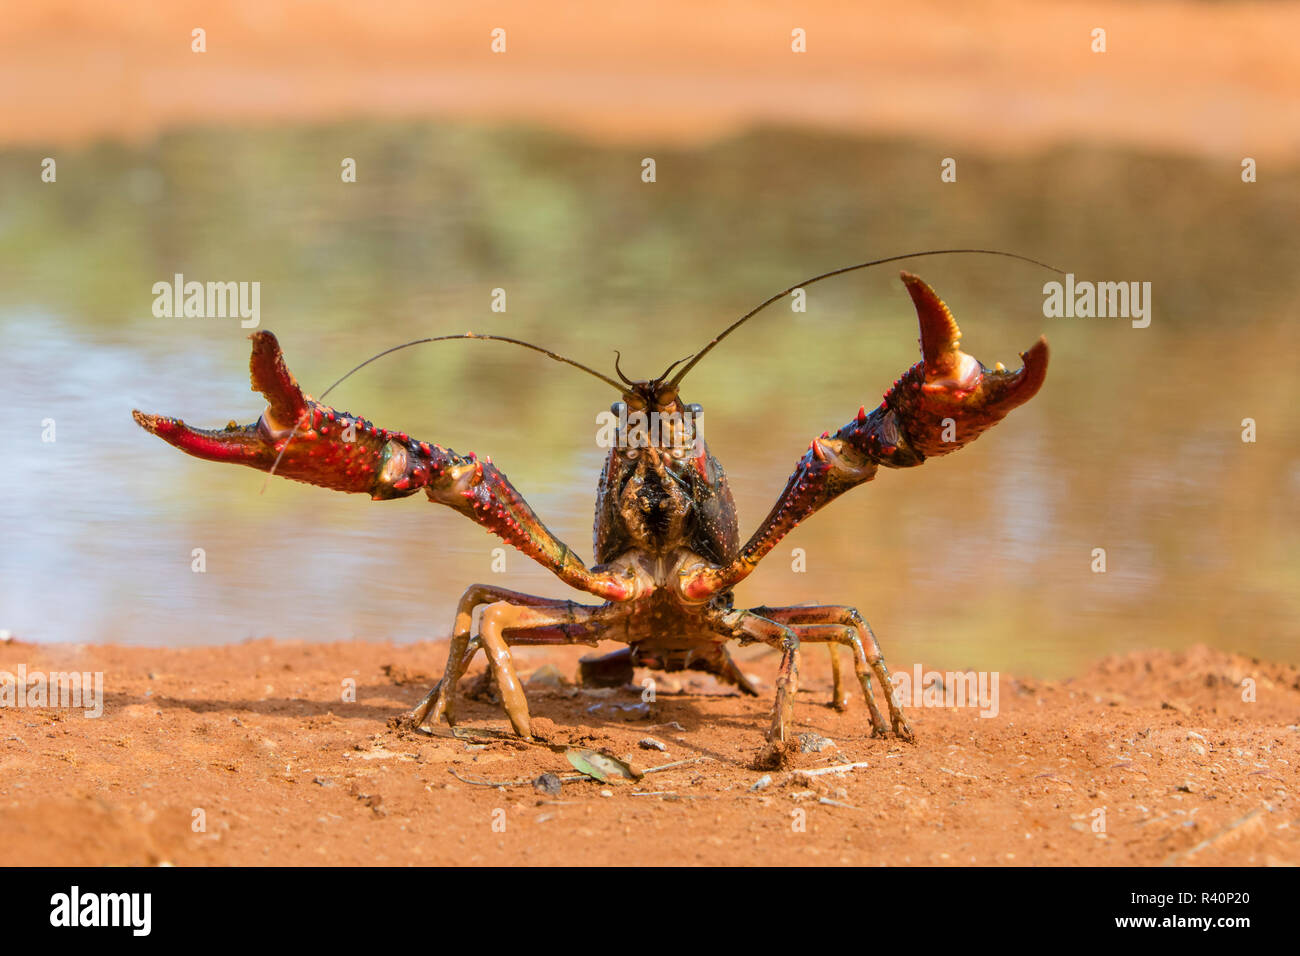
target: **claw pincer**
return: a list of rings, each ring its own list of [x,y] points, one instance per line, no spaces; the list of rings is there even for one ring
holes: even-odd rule
[[[871,414],[861,414],[834,435],[867,457],[890,467],[908,467],[956,451],[1002,420],[1012,410],[1030,400],[1037,393],[1045,378],[1049,354],[1046,340],[1042,338],[1022,356],[1024,364],[1020,370],[990,369],[957,347],[962,334],[946,305],[923,280],[904,271],[902,277],[918,313],[922,359],[900,377]]]
[[[369,493],[373,499],[403,497],[419,490],[440,474],[457,464],[459,456],[378,427],[362,418],[319,404],[304,394],[287,368],[273,333],[262,331],[254,333],[250,370],[253,389],[262,393],[269,405],[255,424],[240,426],[233,423],[221,431],[190,427],[181,420],[134,412],[136,423],[171,444],[196,457],[214,461],[243,464],[300,481],[340,491]]]
[[[1044,381],[1048,360],[1047,340],[1042,339],[1023,355],[1024,365],[1020,370],[990,369],[957,347],[962,333],[947,307],[924,281],[904,271],[901,276],[918,312],[922,358],[887,390],[880,405],[868,413],[865,408],[831,436],[815,439],[797,465],[777,503],[736,560],[729,567],[698,569],[680,579],[678,589],[686,601],[703,601],[741,581],[773,547],[799,523],[850,489],[874,478],[880,466],[910,468],[963,447],[1035,395]]]
[[[453,508],[531,557],[552,564],[564,580],[578,583],[612,599],[622,599],[629,588],[622,580],[592,580],[576,556],[546,528],[502,472],[489,462],[376,426],[360,416],[342,413],[305,395],[286,366],[275,335],[266,331],[254,332],[250,369],[252,388],[267,398],[268,406],[256,423],[242,426],[232,423],[222,430],[194,428],[177,419],[133,411],[134,420],[144,428],[183,451],[206,460],[240,464],[332,490],[368,493],[373,500],[400,499],[423,489],[430,500]]]

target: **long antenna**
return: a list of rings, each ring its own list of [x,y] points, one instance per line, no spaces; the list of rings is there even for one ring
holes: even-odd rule
[[[952,254],[982,254],[1006,257],[1037,265],[1063,275],[1065,271],[1044,262],[1019,254],[995,250],[962,248],[923,251],[891,256],[851,265],[827,272],[799,282],[772,296],[734,322],[697,352],[684,367],[680,369],[670,383],[674,387],[678,386],[687,373],[713,348],[757,313],[795,291],[820,281],[864,268],[912,258]]]
[[[319,400],[323,400],[333,390],[358,371],[377,360],[389,354],[421,344],[460,339],[478,339],[503,342],[520,346],[545,355],[552,359],[579,369],[614,387],[622,394],[624,390],[619,383],[585,365],[544,348],[522,340],[497,335],[469,332],[461,334],[428,337],[410,341],[384,350],[372,356],[354,367],[338,379],[320,394]],[[289,445],[297,434],[301,421],[293,426],[288,438],[278,454],[259,493],[264,493],[270,479],[275,473]]]
[[[619,383],[583,364],[531,343],[513,338],[481,333],[468,332],[462,334],[438,336],[418,339],[392,347],[378,353],[351,369],[321,393],[321,399],[353,374],[380,358],[392,353],[420,344],[459,339],[477,339],[504,342],[517,345],[545,355],[557,361],[579,369],[607,383],[622,393],[624,389]]]

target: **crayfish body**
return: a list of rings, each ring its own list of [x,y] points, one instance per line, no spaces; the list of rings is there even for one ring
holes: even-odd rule
[[[583,683],[612,686],[630,681],[635,667],[706,672],[750,695],[757,693],[727,652],[729,641],[766,643],[782,654],[767,740],[782,746],[791,730],[801,645],[827,643],[833,666],[832,705],[848,705],[837,647],[848,648],[875,735],[913,736],[895,698],[879,642],[858,610],[846,605],[736,608],[732,591],[794,527],[845,492],[874,478],[879,468],[911,468],[968,444],[1038,392],[1046,373],[1049,349],[1043,338],[1024,354],[1022,369],[988,368],[958,347],[961,332],[946,306],[924,281],[904,271],[902,278],[919,315],[922,359],[899,378],[871,412],[863,406],[843,427],[812,440],[768,515],[743,545],[725,472],[691,423],[699,421],[700,408],[680,399],[681,379],[736,323],[672,375],[673,367],[653,380],[614,380],[547,351],[549,356],[584,369],[622,392],[612,411],[620,424],[639,413],[670,424],[647,439],[619,426],[599,479],[594,529],[595,563],[591,568],[549,531],[492,460],[466,455],[375,426],[359,416],[339,412],[305,395],[287,368],[275,336],[263,330],[252,334],[251,380],[269,404],[257,423],[214,431],[192,428],[179,420],[134,412],[139,425],[188,454],[209,460],[242,464],[319,486],[388,500],[424,492],[428,499],[458,511],[601,603],[544,598],[485,584],[472,585],[459,600],[444,676],[408,717],[414,725],[444,719],[454,724],[460,678],[482,649],[515,732],[531,735],[529,707],[509,653],[512,646],[618,641],[627,647],[580,664]],[[873,676],[883,690],[884,713],[872,691]]]

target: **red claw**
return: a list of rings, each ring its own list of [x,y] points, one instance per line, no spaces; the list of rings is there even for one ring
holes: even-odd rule
[[[370,493],[375,497],[393,497],[412,493],[423,485],[412,480],[414,469],[422,463],[402,445],[390,445],[385,438],[358,430],[354,441],[346,441],[339,428],[327,428],[324,423],[336,421],[340,416],[332,409],[306,397],[286,365],[275,335],[265,330],[251,334],[250,376],[253,389],[262,393],[269,404],[258,421],[248,425],[231,424],[220,430],[194,428],[177,419],[134,411],[132,416],[141,427],[183,451],[206,460],[242,464],[293,479],[341,491]]]
[[[273,431],[292,429],[302,418],[308,407],[307,401],[295,378],[287,367],[276,338],[270,331],[259,331],[250,335],[253,345],[250,361],[250,375],[252,390],[262,393],[269,403],[265,418]],[[334,411],[328,408],[327,414],[330,421],[334,421]]]
[[[222,431],[192,428],[179,419],[149,414],[134,410],[133,418],[141,427],[188,454],[210,461],[246,464],[255,467],[268,467],[274,456],[273,449],[270,453],[257,425],[229,426]]]
[[[1049,351],[1044,337],[1023,355],[1024,366],[1012,372],[999,365],[991,370],[958,346],[962,333],[947,306],[922,279],[903,271],[902,278],[915,305],[919,321],[922,362],[904,378],[911,379],[912,389],[896,389],[892,399],[903,431],[913,449],[925,457],[947,454],[965,445],[1036,394],[1045,380]]]
[[[922,360],[896,381],[878,408],[864,417],[862,412],[836,435],[873,461],[893,467],[913,467],[928,458],[950,453],[967,444],[1019,406],[1032,399],[1045,380],[1050,352],[1044,337],[1022,355],[1023,368],[1009,372],[999,364],[991,370],[959,347],[962,332],[947,306],[925,282],[911,273],[900,273],[918,314]]]
[[[1000,366],[992,370],[986,368],[975,358],[957,347],[963,334],[947,306],[925,282],[913,274],[902,272],[901,276],[912,298],[918,314],[924,378],[921,390],[926,396],[959,401],[974,397],[980,407],[989,413],[998,412],[998,419],[1035,395],[1045,379],[1048,356],[1047,340],[1043,337],[1023,356],[1025,366],[1016,372],[1008,372]]]

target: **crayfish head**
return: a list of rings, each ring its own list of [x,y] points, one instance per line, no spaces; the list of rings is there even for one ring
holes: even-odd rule
[[[686,405],[681,401],[677,387],[665,381],[667,373],[656,379],[640,381],[626,380],[622,400],[610,408],[618,422],[617,443],[625,456],[635,459],[641,449],[653,448],[661,450],[668,465],[698,455],[703,408],[698,405]]]
[[[648,413],[654,412],[665,414],[675,411],[681,411],[682,407],[676,387],[658,380],[630,382],[624,392],[622,398],[629,411],[638,411]]]

